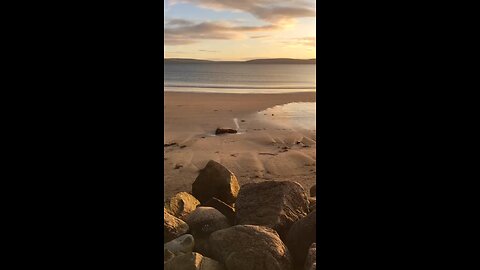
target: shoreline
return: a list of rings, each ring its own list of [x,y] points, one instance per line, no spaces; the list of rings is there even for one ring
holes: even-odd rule
[[[189,86],[181,87],[172,87],[164,86],[164,93],[189,93],[212,94],[285,94],[308,93],[316,93],[316,88],[266,88],[244,87],[233,88],[215,87],[193,87]],[[218,92],[219,89],[228,89],[228,92]],[[251,92],[247,92],[244,90],[251,90]],[[192,90],[197,89],[199,90]],[[272,91],[265,91],[270,90]]]
[[[180,191],[190,191],[191,185],[197,176],[199,170],[203,168],[209,160],[214,160],[224,165],[236,175],[240,184],[270,180],[279,181],[283,180],[296,181],[308,188],[315,183],[316,173],[316,130],[311,130],[299,128],[287,122],[281,126],[276,123],[283,121],[279,115],[261,115],[263,119],[259,119],[259,112],[275,106],[296,102],[316,102],[316,92],[276,93],[215,93],[193,92],[174,92],[164,91],[164,110],[165,114],[164,135],[164,145],[177,144],[164,147],[164,180],[165,194],[167,198]],[[242,130],[239,134],[215,136],[214,132],[217,127],[227,127]]]

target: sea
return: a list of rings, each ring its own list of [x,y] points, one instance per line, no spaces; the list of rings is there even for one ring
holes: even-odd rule
[[[164,63],[164,91],[198,92],[223,93],[277,93],[300,92],[312,92],[316,91],[316,64],[257,64],[235,63]]]
[[[316,92],[316,64],[256,64],[234,63],[164,63],[164,91],[181,92],[229,93],[277,93],[310,92]],[[316,130],[316,102],[294,102],[269,108],[256,114],[256,119],[281,124],[290,123],[290,126],[296,126],[300,128]],[[267,117],[273,114],[276,118]]]

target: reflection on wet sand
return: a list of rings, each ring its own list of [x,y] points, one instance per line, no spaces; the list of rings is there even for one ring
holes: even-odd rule
[[[316,130],[316,102],[294,102],[286,104],[274,106],[274,107],[261,111],[256,114],[256,118],[260,120],[266,121],[272,124],[277,124],[283,126],[289,126],[301,128],[308,130]]]

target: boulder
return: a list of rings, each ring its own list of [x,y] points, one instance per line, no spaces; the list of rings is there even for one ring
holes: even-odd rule
[[[225,270],[225,268],[218,262],[202,255],[194,252],[189,253],[177,256],[166,263],[164,263],[164,269],[167,270]]]
[[[164,248],[164,264],[173,259],[175,256],[172,251],[166,250]]]
[[[240,188],[236,176],[230,171],[222,165],[212,160],[211,159],[200,173],[192,185],[192,195],[199,200],[202,204],[205,203],[213,197],[215,197],[227,204],[232,206],[236,199]]]
[[[309,214],[305,217],[294,223],[289,232],[287,238],[285,242],[291,254],[296,265],[301,266],[305,265],[305,260],[307,256],[308,250],[312,243],[316,242],[316,210]]]
[[[310,197],[308,198],[309,204],[309,212],[311,212],[315,210],[316,208],[316,198],[314,197]]]
[[[168,212],[164,207],[164,243],[168,242],[184,234],[186,234],[189,229],[188,224],[183,221],[168,213]]]
[[[200,203],[194,196],[186,192],[181,192],[176,194],[171,198],[165,202],[165,207],[169,213],[180,219],[185,220],[185,217],[196,209],[196,208]]]
[[[201,206],[196,208],[193,212],[186,217],[186,222],[190,229],[191,234],[195,237],[197,236],[210,235],[212,232],[229,227],[228,219],[220,212],[216,209],[212,207]]]
[[[313,243],[310,247],[308,251],[304,268],[306,270],[316,270],[316,243]]]
[[[289,181],[266,181],[264,182],[244,184],[239,193],[236,203],[236,207],[235,224],[254,225],[259,225],[268,227],[277,231],[283,240],[292,224],[301,218],[307,215],[308,211],[308,198],[306,193],[302,186],[298,183]]]
[[[175,255],[185,254],[193,251],[194,245],[194,239],[192,235],[190,234],[185,234],[171,241],[164,244],[164,251],[167,251],[166,250],[170,251]]]
[[[281,240],[276,231],[267,227],[250,225],[237,225],[223,230],[219,230],[211,234],[208,243],[212,258],[217,260],[225,265],[228,270],[265,269],[291,270],[293,265],[288,249]]]
[[[235,216],[235,212],[234,208],[228,205],[222,201],[214,197],[208,201],[203,205],[215,208],[225,216],[226,216],[232,226],[234,223]]]
[[[233,134],[237,133],[237,130],[229,128],[217,128],[215,132],[216,135],[224,134],[229,133]]]
[[[316,197],[316,185],[317,184],[313,185],[310,189],[310,197]]]
[[[201,206],[203,207],[199,207],[189,215],[187,216],[186,221],[190,229],[190,233],[192,234],[195,239],[195,245],[194,250],[206,256],[210,255],[209,254],[207,242],[210,234],[218,230],[227,228],[231,226],[227,218],[215,208]]]

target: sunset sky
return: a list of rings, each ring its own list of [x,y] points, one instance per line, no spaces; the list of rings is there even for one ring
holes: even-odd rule
[[[306,59],[315,58],[316,32],[315,26],[316,14],[316,7],[315,0],[164,0],[164,58],[190,58],[216,60],[247,60],[257,58],[295,58]]]

